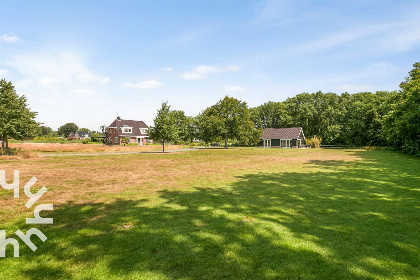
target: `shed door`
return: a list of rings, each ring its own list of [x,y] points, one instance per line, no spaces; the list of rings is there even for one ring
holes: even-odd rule
[[[264,147],[266,148],[270,148],[271,146],[271,139],[264,139]]]

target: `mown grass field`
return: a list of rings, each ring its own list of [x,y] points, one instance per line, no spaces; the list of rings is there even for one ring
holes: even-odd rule
[[[11,247],[6,251],[9,257],[0,259],[0,279],[420,279],[420,159],[396,152],[355,150],[283,149],[238,148],[229,150],[213,149],[167,154],[142,154],[32,158],[25,160],[0,161],[0,171],[5,169],[11,182],[13,170],[20,170],[21,188],[33,175],[38,178],[37,187],[46,186],[49,190],[38,203],[54,203],[54,212],[41,215],[54,217],[54,224],[37,226],[49,239],[44,243],[32,237],[39,250],[33,252],[21,241],[21,258],[13,258]],[[16,237],[13,232],[20,229],[24,232],[33,226],[25,225],[25,219],[33,214],[24,205],[27,201],[22,190],[20,199],[13,199],[12,191],[0,189],[0,229],[7,229],[7,237]]]

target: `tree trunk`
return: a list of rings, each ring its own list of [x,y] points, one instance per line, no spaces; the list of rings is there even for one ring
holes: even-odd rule
[[[9,149],[7,135],[4,135],[3,138],[3,142],[7,143],[6,144],[6,148],[5,151],[6,149],[6,154],[9,155]]]
[[[228,147],[228,138],[226,134],[225,141],[225,147],[223,148],[227,149]]]
[[[1,149],[4,150],[4,145],[3,136],[1,136],[2,144],[2,145]]]
[[[165,145],[165,141],[163,139],[163,154],[165,152],[164,145]]]

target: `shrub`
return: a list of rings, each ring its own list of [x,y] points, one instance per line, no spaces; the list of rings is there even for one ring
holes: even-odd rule
[[[125,145],[124,146],[128,144],[129,144],[130,140],[128,137],[124,137],[122,138],[121,139],[121,144]]]
[[[189,143],[188,146],[204,146],[199,142],[191,142],[193,143]]]
[[[322,140],[322,138],[315,135],[314,134],[313,138],[306,139],[306,143],[307,145],[311,145],[312,148],[319,148],[321,144]]]
[[[83,140],[82,141],[83,144],[87,144],[91,143],[91,138],[86,138]]]

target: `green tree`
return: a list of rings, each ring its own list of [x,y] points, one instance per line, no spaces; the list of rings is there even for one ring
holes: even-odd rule
[[[91,131],[87,128],[79,128],[78,131],[85,131],[91,133]]]
[[[40,126],[39,129],[39,133],[37,133],[41,136],[47,136],[52,135],[54,131],[53,132],[52,128],[45,126]]]
[[[260,130],[254,133],[255,127],[253,122],[251,121],[248,108],[246,103],[232,97],[225,96],[225,98],[219,101],[214,105],[204,110],[199,117],[199,124],[198,124],[201,134],[201,139],[207,142],[211,142],[222,138],[225,142],[224,148],[227,149],[228,139],[245,140],[245,142],[253,142],[248,140],[251,139],[260,138]]]
[[[385,92],[378,92],[374,93],[368,92],[357,93],[347,96],[345,101],[345,108],[344,117],[342,121],[342,126],[340,140],[342,144],[361,146],[365,145],[380,146],[385,144],[381,135],[383,118],[386,111],[383,106],[391,93],[383,91]]]
[[[414,68],[409,72],[409,76],[400,84],[401,92],[398,94],[393,94],[390,98],[390,100],[387,105],[389,108],[389,113],[384,117],[383,134],[389,144],[404,151],[404,152],[420,156],[420,63],[418,62],[413,65]]]
[[[163,102],[160,109],[158,110],[157,115],[154,120],[154,126],[149,129],[150,138],[156,141],[162,141],[162,151],[165,152],[164,146],[166,141],[177,141],[179,138],[179,130],[177,125],[177,121],[175,117],[175,114],[171,112],[170,107],[167,102]]]
[[[285,103],[279,102],[273,102],[271,101],[259,106],[254,108],[250,108],[250,115],[251,119],[254,123],[257,128],[281,128],[290,126],[292,119],[287,110]]]
[[[36,135],[39,125],[35,120],[37,113],[31,111],[28,107],[26,96],[19,96],[16,92],[11,82],[8,82],[4,79],[0,79],[0,135],[2,142],[2,149],[6,148],[8,151],[8,139],[11,138],[20,140],[26,138],[32,137]]]
[[[197,138],[199,134],[197,122],[197,118],[195,117],[187,116],[186,121],[185,136],[184,140],[190,143],[192,143],[193,142],[195,138]]]
[[[187,128],[187,120],[188,122],[187,116],[186,116],[184,111],[180,110],[171,110],[170,113],[176,124],[177,128],[177,134],[176,139],[172,139],[174,144],[179,144],[182,142],[186,142],[188,141]]]
[[[58,132],[59,134],[65,136],[63,137],[67,137],[71,134],[69,133],[76,133],[78,130],[78,126],[74,123],[67,123],[58,128]]]

